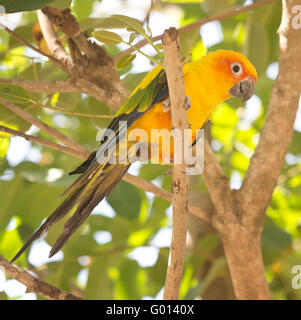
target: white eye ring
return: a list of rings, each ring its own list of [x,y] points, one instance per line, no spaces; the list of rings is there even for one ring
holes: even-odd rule
[[[238,77],[243,73],[243,69],[241,64],[238,62],[234,62],[236,63],[232,63],[231,66],[231,72],[237,77]]]

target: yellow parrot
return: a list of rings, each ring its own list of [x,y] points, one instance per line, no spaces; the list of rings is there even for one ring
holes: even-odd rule
[[[171,132],[171,115],[167,103],[169,94],[165,71],[161,66],[157,66],[145,77],[116,114],[103,136],[99,149],[91,153],[87,160],[69,174],[81,174],[79,178],[62,194],[66,197],[61,204],[46,220],[15,256],[12,261],[18,258],[31,244],[35,240],[42,236],[55,223],[62,218],[75,207],[75,211],[65,224],[62,233],[50,251],[49,258],[61,249],[71,235],[88,217],[99,202],[108,195],[126,172],[131,164],[129,160],[121,163],[110,163],[110,155],[116,155],[116,151],[111,151],[113,145],[118,145],[123,137],[134,129],[143,129],[147,134],[149,150],[153,147],[151,143],[151,129],[166,129]],[[187,113],[188,121],[192,130],[193,140],[197,139],[196,134],[197,130],[204,127],[215,107],[232,96],[242,98],[242,102],[246,101],[254,94],[254,86],[257,79],[257,73],[255,68],[243,54],[229,50],[219,50],[202,57],[197,61],[185,64],[183,68],[185,88],[185,93],[188,98],[189,106]],[[167,152],[161,147],[159,161],[164,163],[164,159],[173,159],[173,147]]]

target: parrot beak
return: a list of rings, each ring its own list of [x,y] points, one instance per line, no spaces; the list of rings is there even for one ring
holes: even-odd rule
[[[232,87],[229,91],[230,96],[240,98],[242,98],[242,103],[245,102],[251,98],[254,93],[255,87],[255,82],[253,78],[251,77],[249,77],[239,82]]]

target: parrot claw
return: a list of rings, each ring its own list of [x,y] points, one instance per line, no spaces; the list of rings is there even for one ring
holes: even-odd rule
[[[191,102],[189,96],[185,96],[185,109],[186,111],[190,109],[191,105]]]
[[[168,98],[162,101],[162,103],[164,107],[163,112],[169,112],[171,108],[170,98],[168,96]],[[185,111],[187,111],[191,106],[191,102],[189,97],[187,96],[185,96]]]
[[[170,98],[168,96],[168,98],[162,101],[162,103],[164,107],[163,112],[169,112],[171,108]]]

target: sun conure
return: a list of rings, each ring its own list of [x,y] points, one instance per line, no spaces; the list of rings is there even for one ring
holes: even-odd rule
[[[165,129],[171,130],[171,115],[166,103],[169,94],[165,71],[162,67],[157,66],[145,77],[116,114],[104,135],[106,139],[102,139],[99,149],[91,154],[86,161],[69,174],[82,174],[64,193],[66,197],[59,207],[47,219],[16,255],[13,260],[17,259],[35,239],[40,237],[56,222],[61,219],[75,206],[75,211],[65,224],[62,233],[50,251],[49,258],[61,249],[71,235],[88,217],[99,202],[108,195],[129,168],[130,163],[117,163],[113,164],[108,161],[111,146],[120,142],[122,136],[134,129],[142,129],[149,133],[153,129]],[[232,96],[242,98],[243,102],[249,99],[254,93],[254,84],[257,80],[256,69],[243,54],[226,50],[218,50],[200,58],[198,61],[185,64],[183,68],[184,73],[185,93],[189,101],[189,108],[187,112],[188,121],[193,132],[197,129],[202,128],[209,118],[215,107]],[[162,162],[167,158],[173,159],[172,148],[169,154],[165,154],[163,149],[159,157]],[[123,125],[119,126],[122,120]]]

